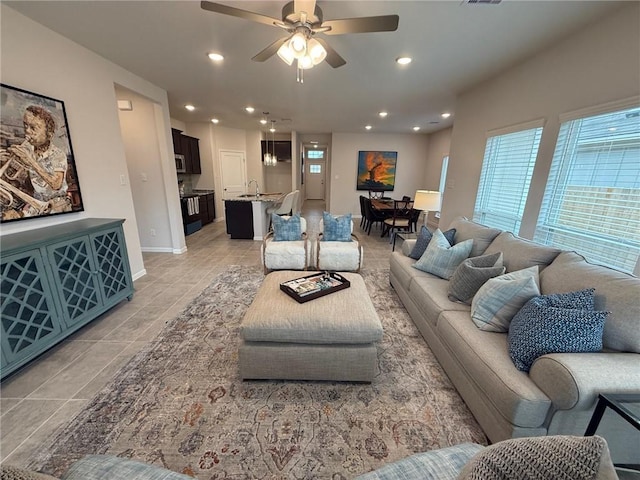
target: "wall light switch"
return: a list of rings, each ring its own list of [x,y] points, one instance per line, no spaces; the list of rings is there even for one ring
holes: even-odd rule
[[[120,185],[124,186],[125,184],[126,186],[126,176],[124,175],[120,175]]]
[[[145,173],[141,173],[140,175],[142,183],[143,182],[147,182],[148,180],[147,174]]]

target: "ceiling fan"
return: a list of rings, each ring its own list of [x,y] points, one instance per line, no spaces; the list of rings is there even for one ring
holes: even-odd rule
[[[279,27],[288,32],[288,36],[277,40],[253,57],[252,61],[263,62],[276,54],[290,66],[296,59],[299,71],[310,68],[325,60],[332,68],[337,68],[347,63],[328,43],[321,38],[315,38],[316,34],[334,35],[358,33],[394,31],[398,28],[399,15],[389,15],[330,20],[324,21],[321,8],[317,5],[315,0],[293,0],[284,5],[282,12],[282,20],[264,15],[208,1],[201,1],[201,8],[213,12],[229,15],[264,24]]]

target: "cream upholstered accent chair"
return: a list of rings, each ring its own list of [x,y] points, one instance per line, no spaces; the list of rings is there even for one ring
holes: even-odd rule
[[[294,202],[297,198],[298,193],[299,195],[299,190],[295,190],[287,194],[282,198],[282,202],[279,203],[274,206],[267,209],[267,214],[275,213],[277,215],[291,215],[294,208]],[[294,211],[293,213],[299,213]]]
[[[306,219],[298,214],[291,216],[279,216],[272,213],[272,223],[273,229],[264,237],[261,249],[261,257],[265,275],[273,270],[306,270],[311,256],[308,248],[307,229]]]
[[[362,266],[363,256],[363,248],[359,239],[353,232],[353,222],[350,214],[340,217],[333,216],[325,212],[322,219],[320,221],[318,238],[315,243],[315,257],[317,270],[346,271],[358,272]],[[327,225],[330,221],[331,225]],[[336,234],[336,227],[338,230]]]

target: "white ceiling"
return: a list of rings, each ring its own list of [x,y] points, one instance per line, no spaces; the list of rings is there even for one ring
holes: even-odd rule
[[[278,28],[201,10],[199,1],[93,1],[6,1],[7,5],[168,91],[171,117],[186,122],[207,121],[216,116],[223,126],[245,129],[264,128],[257,124],[262,112],[269,111],[278,131],[296,131],[300,133],[363,132],[365,124],[371,124],[376,133],[410,133],[414,125],[421,126],[421,133],[435,131],[452,124],[455,116],[455,98],[458,93],[529,57],[620,6],[620,1],[540,1],[504,0],[498,5],[471,5],[457,1],[319,1],[325,20],[380,15],[399,14],[399,29],[393,32],[323,36],[326,40],[348,63],[334,70],[325,62],[305,72],[304,84],[296,83],[296,70],[275,56],[263,63],[251,62],[251,57],[287,33]],[[222,1],[221,3],[279,18],[284,1]],[[226,60],[216,65],[206,57],[211,50],[222,53]],[[413,57],[411,65],[400,67],[393,61],[404,54]],[[243,111],[248,104],[257,110],[252,116]],[[454,115],[446,121],[439,116],[448,110]],[[183,108],[189,102],[197,109],[190,113]],[[382,120],[376,113],[387,110],[388,117]]]

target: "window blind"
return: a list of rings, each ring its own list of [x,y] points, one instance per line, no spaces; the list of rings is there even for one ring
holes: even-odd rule
[[[507,134],[492,136],[487,141],[473,218],[476,222],[516,233],[516,235],[519,231],[530,185],[543,127],[537,127]]]
[[[548,180],[534,237],[536,241],[581,253],[590,261],[603,264],[627,272],[633,272],[640,253],[640,108],[637,107],[565,122],[561,125]]]

